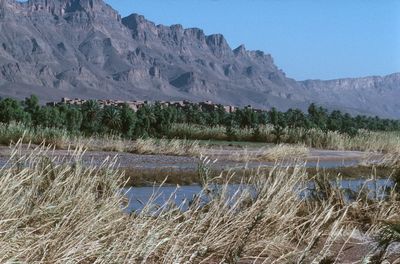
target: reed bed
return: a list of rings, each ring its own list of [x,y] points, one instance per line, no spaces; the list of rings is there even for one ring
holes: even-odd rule
[[[268,148],[252,149],[248,149],[246,148],[240,151],[231,153],[231,154],[228,158],[229,160],[242,161],[246,162],[251,161],[268,161],[273,162],[285,160],[300,160],[306,158],[310,151],[311,150],[303,145],[296,145],[280,144]]]
[[[5,145],[18,141],[22,138],[24,143],[28,143],[39,144],[43,142],[46,142],[55,146],[64,146],[74,136],[66,131],[61,129],[51,128],[39,128],[35,129],[24,125],[19,123],[14,123],[8,124],[0,123],[0,144]]]
[[[400,151],[393,151],[384,154],[378,158],[373,155],[374,154],[367,155],[367,156],[364,161],[365,166],[366,165],[372,165],[396,169],[400,169]]]
[[[179,155],[200,155],[200,153],[205,146],[201,147],[197,141],[170,139],[141,138],[134,140],[124,139],[117,135],[101,135],[86,137],[80,134],[72,134],[62,129],[50,128],[31,128],[19,123],[3,124],[0,123],[0,144],[7,145],[20,141],[23,143],[39,144],[44,143],[51,145],[59,149],[65,149],[83,146],[88,150],[95,151],[102,151],[125,152],[143,154]]]
[[[83,138],[76,138],[73,143],[70,143],[70,147],[83,146],[92,151],[104,151],[123,152],[141,154],[175,155],[180,156],[184,155],[189,156],[198,156],[206,146],[200,146],[197,141],[182,140],[174,139],[163,139],[145,138],[141,138],[134,140],[128,140],[120,138],[119,137],[110,135],[110,136]]]
[[[303,166],[296,166],[292,171],[278,166],[267,173],[256,172],[243,182],[242,188],[233,195],[228,192],[230,174],[217,177],[224,180],[223,184],[215,185],[210,175],[209,160],[204,157],[199,166],[203,190],[201,194],[193,198],[186,211],[174,204],[173,197],[162,206],[155,206],[156,195],[148,201],[143,210],[129,214],[122,212],[127,202],[122,191],[124,175],[119,172],[116,159],[109,158],[100,165],[82,163],[83,147],[78,147],[66,158],[50,157],[51,148],[41,145],[28,153],[20,141],[14,148],[9,162],[0,171],[0,263],[245,263],[256,261],[267,263],[340,263],[341,253],[349,242],[354,230],[359,230],[371,238],[381,230],[381,219],[389,220],[399,216],[400,209],[394,192],[383,200],[375,201],[361,195],[351,203],[344,202],[343,192],[332,187],[319,188],[317,199],[299,198],[298,191],[307,185],[308,177]],[[204,203],[203,197],[207,197],[208,202]]]
[[[289,144],[298,144],[320,149],[343,150],[353,150],[383,152],[400,152],[400,132],[376,132],[364,130],[358,131],[357,135],[353,136],[337,132],[329,131],[323,131],[319,129],[284,128],[280,136],[279,142]],[[172,138],[202,139],[209,140],[223,140],[246,141],[253,141],[269,143],[276,143],[277,139],[276,132],[273,126],[267,125],[259,127],[257,131],[247,128],[241,129],[237,128],[232,130],[231,135],[228,135],[226,128],[219,126],[213,127],[185,124],[174,124],[169,135]]]
[[[69,146],[77,146],[83,144],[92,150],[116,151],[121,152],[133,152],[135,151],[152,154],[173,154],[172,149],[176,151],[177,155],[182,155],[186,152],[180,149],[184,149],[189,155],[191,152],[197,155],[199,147],[197,143],[192,143],[187,140],[219,140],[252,141],[268,143],[277,143],[276,132],[273,127],[268,125],[259,127],[257,131],[249,128],[241,129],[236,128],[228,135],[225,126],[209,127],[196,125],[182,124],[174,124],[170,132],[166,136],[171,140],[163,139],[146,139],[132,140],[124,139],[117,135],[95,135],[88,137],[78,133],[71,133],[62,129],[37,127],[37,128],[28,127],[22,124],[12,123],[10,124],[0,124],[0,144],[7,145],[22,138],[24,143],[30,142],[35,144],[39,144],[44,141],[58,148],[66,149]],[[348,135],[330,131],[326,132],[318,129],[294,129],[285,128],[280,136],[279,143],[286,144],[303,145],[309,148],[313,148],[337,150],[353,150],[388,153],[400,153],[400,132],[376,132],[360,130],[357,135],[351,137]],[[181,143],[178,139],[184,140]]]
[[[206,146],[201,147],[197,141],[181,140],[174,139],[170,140],[164,139],[137,139],[134,143],[133,152],[141,154],[152,154],[175,155],[199,156]]]

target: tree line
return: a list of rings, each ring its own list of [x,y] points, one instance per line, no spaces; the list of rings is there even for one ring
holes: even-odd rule
[[[234,129],[245,128],[253,128],[256,134],[260,126],[269,124],[273,126],[277,134],[287,128],[302,128],[307,129],[316,128],[325,131],[336,131],[353,136],[361,129],[376,131],[395,131],[400,130],[400,121],[396,120],[360,115],[355,116],[336,110],[331,112],[320,106],[311,103],[306,113],[298,109],[290,109],[285,112],[281,112],[274,108],[268,111],[256,111],[250,108],[241,108],[232,113],[227,113],[222,105],[217,105],[214,110],[201,109],[197,104],[182,108],[178,108],[174,106],[163,106],[158,103],[143,106],[136,113],[126,104],[119,106],[109,106],[101,107],[96,100],[90,100],[79,106],[73,105],[41,106],[37,97],[33,95],[20,102],[10,98],[0,99],[0,123],[20,122],[32,127],[43,127],[64,129],[74,133],[81,133],[87,135],[116,134],[127,138],[150,137],[163,137],[167,135],[174,123],[184,123],[208,126],[226,126],[226,134],[233,133]]]

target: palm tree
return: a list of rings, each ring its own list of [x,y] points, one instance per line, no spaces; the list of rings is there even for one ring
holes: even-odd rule
[[[102,124],[111,131],[116,132],[120,132],[121,124],[121,118],[120,111],[114,107],[107,107],[103,109]]]
[[[98,132],[99,127],[99,123],[101,115],[101,109],[97,101],[91,100],[89,100],[82,105],[83,121],[82,126],[85,132],[90,133],[90,134]]]
[[[86,116],[90,121],[94,121],[98,119],[98,116],[100,112],[100,107],[97,101],[93,100],[89,100],[82,105],[82,110],[86,115]]]

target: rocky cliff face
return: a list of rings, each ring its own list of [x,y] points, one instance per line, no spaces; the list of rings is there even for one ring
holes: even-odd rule
[[[243,105],[249,104],[259,108],[268,108],[273,106],[283,109],[294,107],[304,108],[311,102],[321,103],[331,108],[338,108],[356,113],[376,114],[384,116],[400,117],[400,113],[397,103],[393,98],[400,95],[399,76],[373,77],[361,79],[348,79],[333,81],[312,81],[298,82],[289,78],[275,65],[271,56],[261,51],[247,51],[244,45],[232,50],[223,36],[219,34],[206,36],[201,29],[193,28],[185,29],[180,25],[167,26],[156,25],[136,13],[122,19],[118,13],[101,0],[32,0],[22,3],[11,0],[0,0],[0,74],[0,95],[22,98],[34,93],[46,100],[57,100],[60,96],[90,98],[170,100],[187,99],[195,101],[208,100],[226,104]]]
[[[316,80],[310,80],[299,82],[304,88],[317,95],[316,100],[321,103],[325,103],[334,108],[341,108],[345,107],[352,112],[363,114],[385,116],[397,118],[400,118],[400,72],[385,76],[375,76],[360,78],[349,78],[326,81]]]

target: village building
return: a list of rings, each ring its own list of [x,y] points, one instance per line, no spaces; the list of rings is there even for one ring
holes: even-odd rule
[[[181,109],[195,106],[199,107],[203,111],[212,111],[217,110],[220,104],[216,104],[211,101],[206,101],[197,103],[186,100],[178,101],[157,101],[153,102],[147,101],[128,101],[105,99],[96,100],[101,107],[114,106],[121,106],[125,104],[129,106],[132,110],[136,112],[141,108],[147,105],[151,105],[155,103],[159,104],[163,107],[167,107],[172,106]],[[46,104],[47,106],[68,105],[73,105],[80,106],[89,100],[76,98],[72,99],[64,97],[60,102],[49,102]],[[230,105],[222,105],[223,109],[228,113],[232,113],[236,111],[237,107]],[[262,111],[257,109],[253,109],[250,105],[246,107],[254,110],[255,111]]]

